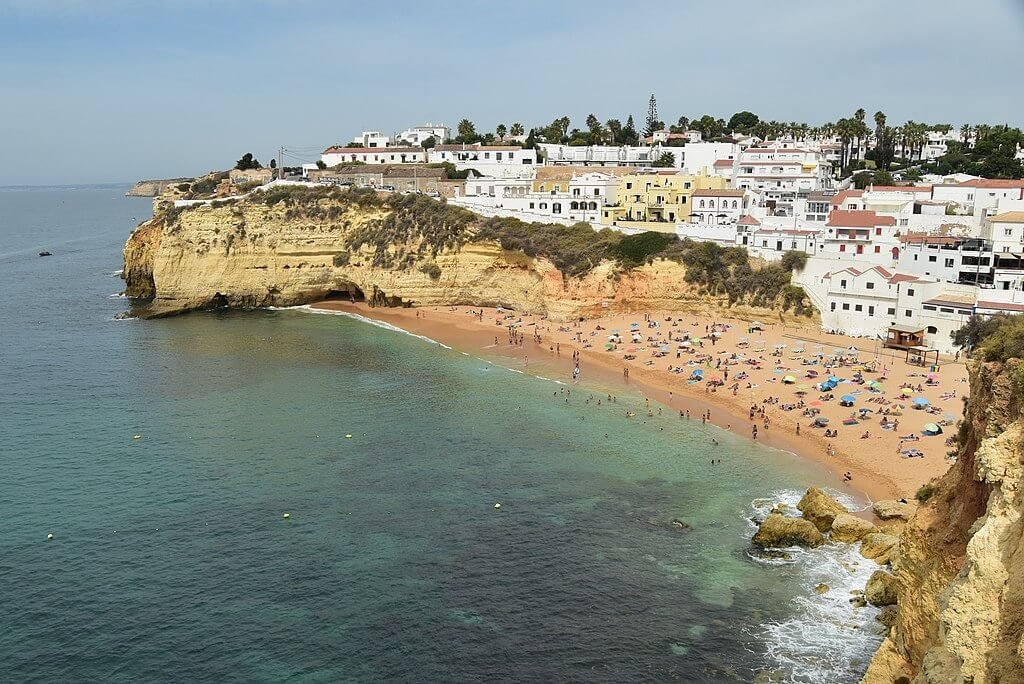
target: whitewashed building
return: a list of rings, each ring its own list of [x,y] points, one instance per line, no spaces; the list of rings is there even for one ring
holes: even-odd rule
[[[387,147],[393,144],[391,137],[379,131],[364,131],[353,138],[352,143],[365,148],[382,148]]]
[[[734,223],[744,214],[749,207],[753,197],[753,192],[742,189],[699,189],[693,191],[691,199],[691,212],[689,218],[690,222],[698,222],[712,225]]]
[[[371,164],[404,164],[425,163],[427,159],[427,154],[421,147],[394,146],[381,148],[359,147],[329,147],[321,155],[321,161],[329,168],[342,164],[360,163]]]
[[[659,145],[649,146],[605,146],[601,145],[583,146],[573,146],[557,144],[541,143],[539,145],[547,164],[555,165],[652,167],[664,151],[670,152],[674,155],[676,169],[682,166],[683,148],[663,147]]]
[[[807,196],[811,192],[831,187],[831,164],[825,160],[820,151],[791,145],[787,143],[767,143],[762,147],[750,147],[742,151],[733,172],[732,185],[738,188],[749,188],[762,192],[766,201],[774,204],[781,213],[792,213],[794,200],[799,196]]]
[[[537,164],[536,150],[522,148],[518,146],[492,146],[477,144],[446,144],[433,147],[428,152],[429,163],[452,163],[459,171],[470,169],[483,176],[497,178],[532,178]]]
[[[444,144],[451,136],[451,129],[443,124],[437,124],[429,123],[421,126],[415,126],[407,129],[397,135],[397,140],[406,142],[411,145],[420,146],[428,139],[433,138],[437,144]]]
[[[740,146],[734,143],[697,142],[688,144],[679,148],[674,148],[681,157],[681,166],[684,171],[696,175],[725,175],[716,173],[718,169],[723,169],[727,167],[731,176],[732,163],[738,159],[740,154]],[[721,161],[723,165],[716,165]]]

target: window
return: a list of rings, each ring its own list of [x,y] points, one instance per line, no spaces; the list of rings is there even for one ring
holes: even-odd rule
[[[542,183],[539,187],[539,191],[542,192],[546,191],[545,190],[545,185],[543,184]]]
[[[626,188],[627,190],[632,189],[633,185],[633,183],[631,182],[627,182],[626,184]]]
[[[1004,235],[1008,237],[1012,236],[1012,228],[1008,228],[1004,229]]]
[[[559,203],[553,203],[552,206],[552,213],[557,214],[561,213],[561,204]]]
[[[600,196],[600,189],[598,188],[594,188],[593,193],[594,196]]]
[[[908,226],[909,222],[909,219],[905,218],[901,219],[900,220],[900,226]]]
[[[913,288],[909,288],[907,291],[907,295],[912,297],[915,293],[915,291]]]
[[[912,311],[910,310],[905,310],[905,317],[909,317],[908,318],[912,316]]]
[[[939,310],[943,313],[952,313],[955,311],[951,308],[942,307],[941,306]]]
[[[926,331],[929,334],[936,334],[938,331],[936,326],[927,326]]]
[[[847,287],[847,282],[844,278],[844,280],[841,280],[840,285],[841,288],[844,289]]]
[[[876,227],[875,230],[875,234],[876,236],[880,236],[882,234],[882,230],[880,227]]]
[[[896,309],[894,308],[888,308],[887,311],[887,315],[892,316],[896,315]]]
[[[947,268],[952,268],[954,265],[954,259],[950,258],[948,258],[944,260],[944,266]]]
[[[845,252],[846,250],[846,245],[844,244],[840,244],[839,247],[839,251],[841,252]]]
[[[529,208],[532,209],[536,208],[535,207],[535,203],[534,202],[530,202],[529,204]]]
[[[931,263],[935,263],[937,260],[937,256],[935,255],[929,255],[928,260]]]
[[[866,285],[866,289],[874,289],[875,283],[873,282],[867,282]]]
[[[842,306],[842,310],[847,311],[850,309],[850,305],[847,303],[843,303]]]
[[[705,206],[705,201],[702,199],[700,202],[699,206],[700,208],[704,208]]]
[[[797,247],[797,241],[793,240],[791,243],[790,247],[795,250]]]
[[[830,310],[833,311],[837,310],[836,309],[836,303],[834,302],[832,302],[830,306]]]
[[[874,245],[874,252],[875,254],[879,254],[881,249],[881,247],[876,245],[875,247]]]
[[[916,254],[913,255],[913,260],[916,261],[918,260],[918,255]]]
[[[862,305],[858,304],[856,306],[855,304],[854,310],[858,312],[862,311]]]
[[[868,309],[868,315],[870,316],[874,316],[875,307],[873,306],[869,306]]]
[[[490,154],[489,152],[485,152],[484,157],[485,159],[489,159],[490,158]]]

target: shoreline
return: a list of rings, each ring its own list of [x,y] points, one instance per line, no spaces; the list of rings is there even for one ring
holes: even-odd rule
[[[862,441],[850,442],[850,438],[829,440],[805,427],[798,436],[794,426],[805,421],[796,415],[785,415],[773,405],[762,405],[760,393],[750,389],[734,396],[724,387],[715,392],[704,391],[704,386],[687,384],[683,378],[653,366],[645,367],[639,360],[626,362],[619,356],[585,347],[570,339],[571,333],[563,327],[558,333],[551,333],[548,320],[531,315],[532,325],[524,325],[524,339],[519,346],[507,342],[507,330],[491,321],[497,310],[475,307],[372,308],[363,303],[329,301],[310,304],[309,309],[350,313],[395,326],[412,333],[430,338],[456,350],[503,357],[522,368],[530,367],[567,384],[572,385],[573,351],[578,351],[581,369],[587,381],[595,380],[604,385],[633,391],[678,411],[689,411],[694,419],[710,410],[712,425],[752,441],[748,413],[749,406],[763,406],[772,426],[759,431],[756,442],[787,452],[825,468],[836,480],[827,486],[870,500],[912,498],[917,488],[950,467],[946,459],[912,459],[914,468],[906,468],[907,458],[889,462],[892,467],[886,469],[874,454],[885,454],[886,450],[858,449]],[[814,339],[814,334],[802,329],[799,334],[786,337]],[[829,346],[852,339],[829,336]],[[590,319],[584,325],[596,326],[606,319]],[[470,310],[484,313],[482,319],[469,314]],[[834,456],[826,454],[827,444],[834,448]],[[849,482],[842,478],[847,471],[853,476]],[[540,336],[538,343],[533,336],[535,328]],[[623,368],[628,368],[628,377],[624,377]],[[781,389],[767,386],[759,389]],[[956,414],[961,410],[957,401]]]

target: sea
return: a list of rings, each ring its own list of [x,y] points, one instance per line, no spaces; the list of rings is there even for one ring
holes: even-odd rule
[[[484,350],[459,350],[361,318],[295,309],[197,313],[164,320],[118,319],[130,306],[123,295],[121,247],[134,225],[150,216],[150,199],[124,197],[127,186],[0,189],[0,612],[0,681],[7,682],[752,682],[856,682],[883,635],[872,608],[854,609],[848,599],[876,567],[847,545],[766,557],[750,547],[754,521],[779,502],[795,503],[806,486],[832,483],[831,476],[814,464],[678,415],[634,392],[530,372]]]

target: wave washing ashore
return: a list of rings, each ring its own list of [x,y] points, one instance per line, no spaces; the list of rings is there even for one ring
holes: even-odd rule
[[[550,367],[557,377],[573,379],[578,358],[581,373],[635,387],[676,410],[699,419],[709,410],[712,424],[823,463],[846,482],[846,489],[878,499],[912,498],[919,487],[948,469],[948,443],[962,414],[962,397],[967,394],[966,370],[962,362],[944,362],[936,369],[907,363],[902,352],[879,349],[875,342],[835,335],[809,335],[806,330],[788,331],[783,327],[720,318],[715,320],[668,312],[622,314],[573,324],[556,324],[536,316],[523,316],[503,310],[471,307],[433,307],[426,309],[373,309],[360,304],[330,301],[312,305],[316,309],[346,311],[388,322],[454,346],[513,357],[520,367]]]

